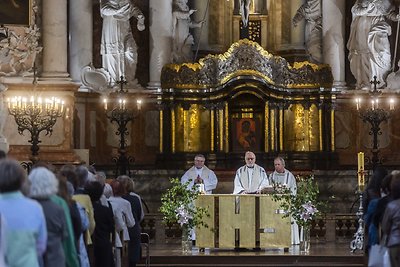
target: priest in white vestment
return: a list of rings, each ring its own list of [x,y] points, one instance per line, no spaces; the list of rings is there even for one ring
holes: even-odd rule
[[[285,163],[284,159],[280,157],[276,157],[274,160],[274,164],[275,170],[272,174],[271,172],[269,179],[272,184],[279,184],[288,188],[291,192],[291,194],[296,195],[297,193],[297,189],[296,180],[293,174],[285,168]],[[299,240],[299,229],[297,224],[293,218],[291,218],[291,241],[292,245],[297,245],[300,243]]]
[[[254,153],[248,150],[245,154],[245,159],[246,165],[242,166],[236,172],[234,183],[234,189],[233,194],[242,194],[261,193],[261,190],[269,186],[269,181],[266,173],[263,167],[256,164],[256,157]]]
[[[197,154],[194,159],[194,165],[188,170],[184,174],[181,179],[181,183],[184,184],[189,181],[190,181],[188,185],[188,189],[192,189],[195,184],[205,184],[203,189],[204,193],[208,194],[212,194],[212,190],[216,188],[218,181],[215,173],[206,166],[205,165],[205,156],[201,154]]]

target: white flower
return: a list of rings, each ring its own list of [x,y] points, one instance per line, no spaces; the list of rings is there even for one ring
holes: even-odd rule
[[[178,219],[178,223],[182,226],[185,224],[188,224],[190,219],[193,219],[193,216],[189,213],[187,209],[184,205],[180,205],[175,211]]]

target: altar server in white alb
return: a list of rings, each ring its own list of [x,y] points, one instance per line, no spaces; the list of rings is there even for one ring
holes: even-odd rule
[[[272,174],[271,172],[269,179],[272,184],[279,184],[288,188],[291,192],[291,194],[296,195],[297,193],[297,189],[296,180],[293,174],[285,168],[285,163],[284,159],[280,157],[276,157],[274,160],[274,164],[275,170]],[[300,243],[299,240],[299,229],[297,224],[293,218],[291,220],[291,239],[292,245],[297,245]]]
[[[236,172],[234,183],[234,189],[233,194],[246,194],[261,193],[261,190],[269,186],[269,182],[265,169],[255,163],[256,159],[255,153],[248,151],[245,154],[245,159],[246,165],[239,168]]]
[[[188,170],[184,174],[181,179],[181,183],[183,184],[189,181],[191,182],[188,185],[188,189],[192,189],[194,185],[199,185],[199,190],[203,193],[208,194],[212,194],[212,190],[214,190],[217,186],[218,181],[215,173],[206,166],[205,165],[205,156],[201,154],[197,154],[194,159],[194,165]]]

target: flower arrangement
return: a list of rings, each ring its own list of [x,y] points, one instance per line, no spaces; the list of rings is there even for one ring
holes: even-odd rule
[[[170,180],[172,187],[167,190],[161,197],[161,206],[159,210],[163,215],[163,222],[166,224],[179,224],[182,228],[191,229],[201,225],[207,228],[209,226],[201,220],[205,216],[209,217],[210,215],[207,209],[195,206],[194,204],[197,197],[200,193],[194,185],[192,189],[188,189],[188,184],[191,182],[189,181],[183,185],[178,178],[171,178]]]
[[[303,177],[299,176],[296,177],[297,183],[297,195],[292,195],[290,189],[284,186],[280,185],[274,185],[274,192],[272,196],[273,200],[280,202],[280,208],[286,211],[284,217],[288,217],[291,216],[296,222],[299,226],[307,227],[311,225],[312,220],[316,218],[320,213],[322,206],[323,208],[324,203],[318,200],[319,194],[319,190],[318,185],[315,181],[313,175]]]

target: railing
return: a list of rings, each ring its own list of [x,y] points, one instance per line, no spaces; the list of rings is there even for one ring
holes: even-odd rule
[[[311,235],[312,240],[316,242],[350,242],[358,227],[358,220],[355,214],[327,214],[317,219],[312,222]],[[148,233],[152,244],[156,243],[160,244],[165,243],[172,243],[180,241],[181,235],[181,231],[179,225],[165,225],[162,221],[162,214],[158,213],[154,214],[146,214],[144,221],[142,223],[142,232]]]

